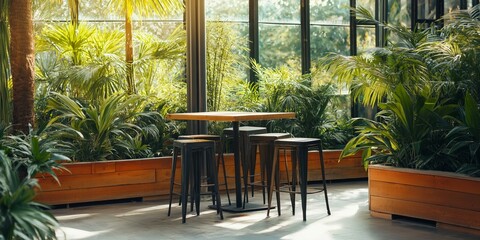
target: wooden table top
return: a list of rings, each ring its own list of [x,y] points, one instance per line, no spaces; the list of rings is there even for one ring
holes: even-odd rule
[[[230,121],[234,122],[243,121],[268,120],[279,119],[291,119],[295,118],[295,112],[191,112],[189,113],[175,113],[167,114],[166,118],[170,120],[196,120],[219,121]]]

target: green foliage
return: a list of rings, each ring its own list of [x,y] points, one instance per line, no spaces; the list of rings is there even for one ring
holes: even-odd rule
[[[369,163],[384,163],[399,167],[456,171],[453,167],[452,163],[445,152],[441,151],[445,146],[444,140],[449,128],[450,124],[446,119],[456,110],[457,106],[448,104],[436,98],[408,93],[404,87],[400,84],[394,92],[391,100],[379,105],[383,110],[376,115],[378,121],[360,118],[354,119],[358,135],[350,140],[342,153],[341,157],[349,156],[359,151],[363,151],[364,166],[367,167]]]
[[[56,239],[55,231],[59,226],[57,221],[52,214],[45,210],[46,206],[33,202],[35,194],[34,188],[38,186],[36,180],[31,178],[20,178],[18,174],[18,169],[14,168],[10,159],[5,155],[3,151],[0,151],[0,238],[8,240],[15,239]]]
[[[186,47],[186,34],[181,24],[164,40],[160,40],[154,35],[143,32],[138,32],[135,38],[139,40],[135,50],[136,54],[134,64],[135,70],[135,74],[137,82],[136,89],[138,89],[138,93],[147,96],[155,96],[160,98],[173,93],[171,89],[162,89],[169,88],[169,85],[175,84],[184,78],[183,74],[184,70],[184,63]],[[186,90],[185,86],[181,86],[180,82],[173,88],[180,88],[176,91]],[[173,99],[175,97],[169,96]]]
[[[102,31],[85,24],[80,24],[76,26],[67,23],[60,25],[48,25],[42,32],[37,41],[38,52],[36,55],[36,78],[39,82],[40,94],[45,94],[51,91],[59,92],[76,98],[80,98],[88,100],[98,100],[119,91],[125,87],[125,72],[121,46],[122,33],[119,31]]]
[[[464,107],[460,109],[460,116],[456,120],[459,124],[450,130],[447,136],[447,144],[446,148],[449,155],[455,156],[460,164],[457,171],[469,174],[469,175],[480,176],[480,111],[477,103],[470,93],[465,96],[465,103]]]
[[[270,131],[277,132],[289,132],[296,136],[321,138],[326,148],[337,147],[345,143],[351,135],[346,131],[339,131],[343,126],[340,125],[343,121],[336,119],[331,106],[331,101],[334,96],[335,87],[331,84],[313,85],[313,75],[302,75],[297,71],[291,68],[284,66],[275,69],[263,68],[259,64],[254,64],[257,73],[259,77],[258,85],[261,105],[259,110],[270,112],[295,112],[297,117],[293,120],[280,120],[270,121],[266,124]]]
[[[361,101],[364,105],[373,107],[394,92],[397,86],[402,85],[409,91],[416,93],[422,94],[422,92],[429,91],[430,86],[435,79],[428,67],[422,55],[417,49],[427,38],[428,31],[410,31],[405,27],[386,24],[376,21],[366,9],[360,7],[357,11],[358,17],[384,26],[390,32],[392,39],[394,35],[397,42],[392,42],[384,48],[372,48],[360,55],[356,56],[345,56],[338,54],[330,54],[322,58],[319,62],[319,68],[330,72],[332,76],[342,83],[347,84],[350,88],[355,101]]]
[[[229,85],[235,82],[243,81],[240,77],[242,74],[237,66],[246,61],[240,56],[248,50],[241,46],[248,41],[240,37],[236,31],[234,31],[231,24],[219,22],[209,22],[207,26],[207,48],[208,50],[206,55],[207,61],[207,109],[210,111],[218,111],[224,108],[221,104],[225,105],[227,101],[224,94],[225,89],[229,89]]]
[[[55,117],[49,122],[55,127],[70,129],[67,131],[62,131],[56,136],[69,142],[75,147],[72,154],[72,159],[76,161],[98,161],[120,157],[125,157],[122,151],[129,140],[135,147],[134,152],[139,150],[143,156],[147,150],[141,143],[138,147],[138,141],[142,136],[142,128],[135,124],[132,120],[139,115],[138,106],[142,101],[142,97],[136,96],[113,95],[100,102],[84,106],[80,103],[66,96],[54,93],[48,104],[48,109],[54,111]],[[151,130],[147,133],[155,135],[159,130]],[[130,152],[125,154],[131,156]]]
[[[477,45],[480,41],[478,5],[471,10],[455,12],[445,17],[449,21],[441,30],[429,29],[421,32],[408,30],[404,27],[385,25],[399,40],[385,49],[376,49],[370,52],[377,53],[371,57],[361,56],[355,57],[330,56],[324,62],[335,75],[349,84],[355,90],[359,90],[358,86],[375,83],[372,87],[380,86],[380,89],[363,90],[356,96],[368,98],[363,104],[377,103],[382,110],[377,115],[377,120],[354,119],[358,135],[349,141],[344,150],[341,158],[362,150],[365,166],[371,163],[385,163],[400,167],[460,172],[478,176],[480,172],[479,156],[480,140],[479,122],[480,114],[478,106],[480,79],[478,73],[479,58]],[[378,61],[378,55],[382,61]]]
[[[13,161],[15,166],[26,170],[27,177],[32,178],[41,173],[48,174],[58,181],[56,175],[55,170],[63,170],[67,171],[61,164],[61,162],[69,161],[69,158],[64,155],[68,153],[72,146],[64,143],[57,139],[51,137],[47,129],[40,129],[35,131],[31,128],[28,134],[12,135],[4,136],[0,143],[6,150],[8,154]]]

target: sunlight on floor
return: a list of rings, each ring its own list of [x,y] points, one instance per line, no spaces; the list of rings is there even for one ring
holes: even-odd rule
[[[86,231],[84,230],[67,227],[61,227],[61,229],[56,231],[58,232],[57,233],[58,239],[67,239],[67,236],[69,236],[68,239],[83,239],[92,238],[98,235],[99,235],[110,232],[112,230],[92,231]]]
[[[71,215],[57,216],[56,215],[56,219],[60,221],[77,220],[92,217],[96,215],[97,214],[69,214]]]
[[[114,216],[119,217],[132,216],[139,215],[149,213],[156,211],[163,211],[164,209],[168,209],[168,205],[164,205],[166,204],[162,205],[154,206],[150,207],[142,208],[131,211],[117,215]]]

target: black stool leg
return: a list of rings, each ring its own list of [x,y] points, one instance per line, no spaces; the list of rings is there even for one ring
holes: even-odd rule
[[[280,169],[279,164],[273,168],[273,172],[275,172],[275,177],[274,181],[275,181],[276,200],[277,204],[277,208],[278,216],[282,215],[281,214],[280,197]],[[279,157],[278,154],[275,160],[274,159],[274,164],[277,163],[279,163]],[[279,153],[278,152],[277,148],[275,151],[275,154]]]
[[[272,199],[273,195],[274,179],[276,174],[275,170],[277,158],[278,156],[277,152],[277,148],[275,148],[274,153],[274,158],[272,164],[272,168],[270,180],[269,185],[269,187],[267,199],[268,204],[267,213],[267,217],[269,217],[269,213],[270,213]]]
[[[206,153],[204,152],[201,153],[196,151],[193,163],[193,167],[194,179],[192,184],[192,188],[195,190],[193,192],[194,196],[195,206],[197,217],[200,213],[200,199],[201,175],[201,171],[202,167],[201,166],[203,161],[201,160],[206,159]]]
[[[257,146],[253,147],[251,143],[249,142],[247,136],[246,144],[248,145],[247,149],[248,149],[247,155],[248,153],[249,158],[248,162],[250,166],[249,167],[250,185],[249,185],[251,188],[251,196],[254,197],[254,188],[255,186],[251,183],[254,183],[255,179],[256,156],[256,152]],[[251,151],[254,150],[255,148],[255,151]]]
[[[307,174],[308,164],[308,155],[307,157],[308,151],[308,147],[300,147],[298,153],[299,157],[298,160],[300,164],[300,181],[302,208],[303,217],[303,221],[306,221],[306,215],[307,195],[307,187],[308,181],[307,177],[308,173]]]
[[[221,220],[223,220],[223,212],[221,206],[221,200],[220,196],[218,178],[217,171],[215,171],[215,150],[210,148],[210,149],[205,151],[206,153],[207,168],[210,169],[213,186],[212,189],[212,196],[214,195],[216,207],[217,207],[217,214],[221,214],[220,215]]]
[[[291,154],[292,168],[292,175],[290,193],[290,197],[292,209],[292,215],[295,215],[295,212],[296,188],[298,180],[297,172],[298,166],[298,160],[299,162],[298,155],[297,156],[298,152],[295,148],[292,148]]]
[[[181,189],[182,203],[182,223],[185,223],[186,221],[187,200],[188,191],[189,187],[190,167],[191,163],[190,158],[188,151],[184,148],[182,148],[182,154],[181,152],[182,159],[182,163],[181,161],[182,167],[182,185]]]
[[[261,146],[260,147],[260,173],[262,189],[263,204],[267,203],[266,202],[266,194],[265,189],[266,191],[265,185],[266,187],[266,183],[265,176],[266,178],[267,161],[268,163],[270,156],[271,158],[271,154],[268,152],[270,149],[268,145],[263,145]]]
[[[325,199],[327,210],[328,215],[332,215],[331,214],[329,206],[327,190],[325,175],[325,170],[323,154],[323,149],[320,142],[320,144],[318,146],[319,150],[321,167],[322,169],[322,178],[323,188]]]
[[[169,207],[168,210],[168,212],[167,216],[170,216],[171,212],[171,207],[174,184],[176,168],[177,157],[178,157],[176,153],[176,149],[174,146],[173,150],[172,165],[171,173],[170,186]]]
[[[217,166],[217,171],[218,173],[220,162],[221,159],[221,164],[222,164],[224,183],[225,185],[228,202],[229,205],[231,205],[231,200],[230,198],[228,185],[226,169],[225,165],[225,161],[223,153],[224,149],[223,142],[224,141],[220,140],[219,146]]]

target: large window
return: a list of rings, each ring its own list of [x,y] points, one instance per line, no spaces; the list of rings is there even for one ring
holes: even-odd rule
[[[301,63],[300,20],[300,6],[298,0],[259,0],[258,5],[259,11],[259,47],[260,63],[266,67],[278,67],[285,64],[288,64],[299,67]]]
[[[314,66],[319,59],[329,53],[352,54],[359,54],[371,47],[380,46],[385,43],[385,34],[381,28],[372,23],[357,21],[350,13],[351,5],[361,6],[371,11],[379,20],[408,27],[425,26],[438,23],[439,16],[457,9],[463,9],[478,4],[478,0],[389,0],[385,1],[369,0],[262,0],[255,1],[246,0],[205,0],[207,43],[207,71],[210,81],[214,81],[215,77],[211,75],[219,72],[214,62],[227,63],[228,74],[220,76],[231,82],[253,80],[249,67],[252,54],[263,67],[272,68],[288,65],[294,69],[302,70],[302,66]],[[168,40],[172,33],[183,28],[183,15],[179,14],[166,17],[155,16],[143,16],[134,12],[133,19],[134,54],[136,59],[142,58],[145,49],[145,41],[160,42]],[[125,27],[125,17],[121,10],[107,5],[109,1],[86,0],[80,2],[79,20],[83,24],[100,31],[123,32]],[[180,82],[185,80],[184,60],[159,61],[146,69],[140,68],[136,74],[141,88],[151,93],[168,94],[156,89],[164,88],[162,81]],[[71,20],[68,1],[38,1],[34,2],[35,31],[37,35],[43,34],[47,26],[59,26]],[[216,58],[220,50],[229,48],[233,54],[226,62]],[[302,18],[302,3],[308,6],[308,18]],[[258,42],[251,43],[252,30],[258,37]],[[125,40],[125,34],[118,34],[122,45]],[[302,53],[302,46],[310,50],[309,54]],[[119,47],[121,55],[125,55],[124,47]],[[225,104],[217,109],[229,108]],[[308,37],[302,40],[302,35]],[[309,33],[305,35],[305,28]],[[252,8],[253,3],[258,5]],[[258,50],[251,48],[257,46]],[[306,60],[310,63],[305,65]]]
[[[332,1],[320,0],[310,0],[310,23],[311,45],[311,54],[313,63],[321,57],[332,52],[348,55],[350,51],[349,30],[350,32],[349,24],[350,20],[349,9],[349,1],[347,0]]]

